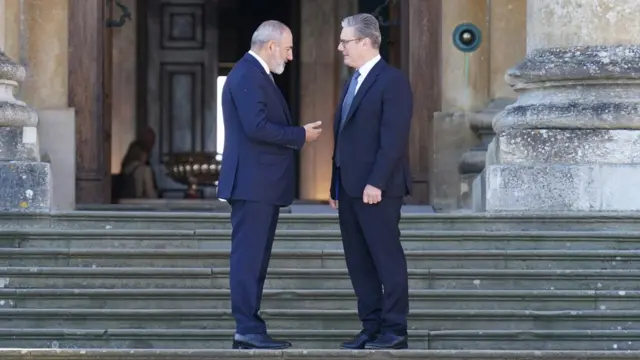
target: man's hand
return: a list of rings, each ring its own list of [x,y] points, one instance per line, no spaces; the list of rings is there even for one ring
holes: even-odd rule
[[[320,135],[322,131],[323,130],[319,127],[322,123],[323,122],[319,121],[316,122],[305,125],[304,124],[305,133],[306,131],[305,141],[308,142],[312,142],[316,140]]]
[[[329,202],[330,207],[335,210],[338,209],[339,204],[337,200],[330,199]]]
[[[363,193],[363,202],[367,204],[376,204],[382,201],[382,199],[381,190],[377,188],[370,185],[366,185],[366,186]]]

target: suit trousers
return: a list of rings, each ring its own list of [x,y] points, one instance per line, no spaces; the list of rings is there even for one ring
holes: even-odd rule
[[[267,330],[264,320],[260,317],[259,313],[263,290],[279,215],[279,207],[275,205],[257,202],[238,200],[230,201],[231,207],[232,239],[230,261],[230,285],[232,314],[236,322],[236,333],[243,335],[256,334],[265,334]]]
[[[354,197],[348,195],[343,186],[339,188],[339,219],[346,262],[349,274],[357,299],[358,313],[365,332],[373,334],[380,332],[388,332],[403,336],[407,331],[407,318],[409,309],[407,264],[403,248],[400,241],[399,221],[403,199],[399,197],[384,197],[380,203],[372,205],[363,203],[362,196]]]

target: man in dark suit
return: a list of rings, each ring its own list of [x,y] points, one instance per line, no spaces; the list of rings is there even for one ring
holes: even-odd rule
[[[403,197],[409,194],[411,186],[408,153],[408,142],[412,112],[412,91],[408,79],[401,71],[388,65],[379,55],[381,37],[378,21],[370,14],[358,14],[343,20],[338,50],[342,52],[345,64],[356,70],[345,86],[335,116],[335,142],[330,204],[334,208],[338,208],[340,225],[347,267],[357,298],[359,315],[363,329],[353,340],[343,343],[340,347],[348,349],[407,349],[408,279],[406,259],[400,240],[399,222]]]
[[[230,265],[230,285],[232,313],[236,322],[233,349],[283,349],[291,346],[289,342],[273,340],[267,333],[266,325],[259,313],[262,294],[279,214],[279,207],[291,205],[294,197],[295,181],[295,151],[301,149],[306,142],[313,141],[320,135],[319,122],[300,127],[294,125],[285,99],[273,80],[272,72],[280,74],[284,71],[286,62],[292,60],[292,34],[288,27],[278,21],[266,21],[260,25],[252,36],[251,49],[234,67],[228,75],[222,94],[222,103],[225,131],[225,141],[217,196],[228,201],[231,206],[232,239]]]

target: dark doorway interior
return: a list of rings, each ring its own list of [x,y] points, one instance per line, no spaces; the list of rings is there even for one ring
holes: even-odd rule
[[[174,181],[166,175],[165,162],[168,155],[176,152],[195,151],[215,152],[217,148],[217,89],[218,77],[226,75],[235,62],[248,50],[253,31],[263,21],[271,19],[279,20],[289,25],[294,33],[294,43],[299,42],[299,6],[297,0],[138,0],[138,110],[137,127],[139,132],[148,126],[155,130],[157,137],[151,160],[162,197],[169,198],[182,197],[185,186]],[[289,102],[294,119],[298,119],[298,69],[295,61],[288,65],[284,73],[276,77],[276,82]]]
[[[278,20],[290,26],[294,34],[294,46],[298,44],[300,40],[297,35],[299,14],[298,1],[292,0],[231,0],[220,2],[218,17],[220,49],[219,57],[221,65],[220,74],[224,74],[226,69],[246,53],[250,45],[251,36],[260,23],[267,20]],[[298,76],[298,69],[295,60],[287,65],[285,72],[279,76],[275,76],[275,81],[291,104],[297,103],[295,96],[297,92],[296,80]]]

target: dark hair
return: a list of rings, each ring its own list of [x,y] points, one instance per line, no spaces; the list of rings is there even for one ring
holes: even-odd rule
[[[149,154],[145,145],[141,140],[136,140],[130,144],[121,164],[121,168],[123,171],[126,166],[135,161],[142,161],[144,156]]]

